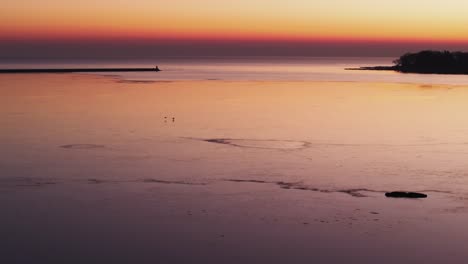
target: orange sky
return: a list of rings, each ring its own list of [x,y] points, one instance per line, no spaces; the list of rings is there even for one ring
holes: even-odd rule
[[[445,42],[468,42],[468,17],[465,12],[468,8],[468,1],[446,0],[394,0],[388,1],[366,0],[287,0],[240,0],[234,1],[212,0],[112,0],[95,1],[91,0],[72,1],[60,0],[16,0],[3,3],[0,12],[0,36],[4,39],[108,39],[112,38],[129,39],[231,39],[328,40],[426,41]]]
[[[60,58],[83,57],[124,58],[171,56],[393,56],[426,49],[468,50],[468,1],[464,0],[301,0],[115,0],[73,0],[16,0],[3,2],[0,11],[0,59]]]

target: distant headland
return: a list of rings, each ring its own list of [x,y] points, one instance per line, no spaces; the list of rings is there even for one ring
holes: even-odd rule
[[[403,73],[439,74],[468,74],[468,52],[460,52],[438,51],[426,50],[415,53],[407,53],[401,56],[400,58],[393,61],[394,65],[392,66],[376,66],[370,67],[348,68],[346,70],[374,70],[395,71]]]

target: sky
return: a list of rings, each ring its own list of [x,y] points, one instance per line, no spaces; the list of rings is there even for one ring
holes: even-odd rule
[[[464,50],[468,45],[468,1],[460,0],[392,0],[388,1],[370,0],[240,0],[233,1],[219,0],[83,0],[79,1],[59,0],[17,0],[3,2],[0,11],[0,58],[30,57],[115,56],[178,56],[236,55],[337,56],[388,56],[419,49],[435,49]]]

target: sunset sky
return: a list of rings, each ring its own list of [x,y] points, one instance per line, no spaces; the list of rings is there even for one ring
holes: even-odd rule
[[[35,55],[37,48],[58,55],[82,51],[94,53],[106,48],[109,55],[127,50],[137,46],[140,52],[154,48],[153,55],[182,53],[192,55],[199,54],[254,55],[256,51],[267,54],[266,49],[273,54],[279,50],[286,55],[312,55],[323,53],[328,54],[340,50],[339,55],[390,55],[408,49],[438,48],[463,49],[468,43],[468,1],[456,0],[415,0],[411,1],[403,0],[380,1],[374,0],[290,0],[286,1],[266,0],[239,0],[235,1],[213,0],[172,0],[168,1],[154,0],[83,0],[79,1],[55,0],[18,0],[3,2],[0,11],[0,57],[13,57],[17,54]],[[342,49],[346,47],[350,49],[346,52]]]

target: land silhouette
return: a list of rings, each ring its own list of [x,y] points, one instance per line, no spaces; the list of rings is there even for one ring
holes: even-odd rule
[[[157,72],[161,71],[157,65],[153,68],[65,68],[43,69],[0,69],[0,74],[23,73],[72,73],[95,72]]]
[[[348,70],[388,70],[406,73],[436,74],[468,74],[468,52],[462,52],[438,51],[426,50],[415,53],[406,53],[399,58],[393,61],[394,65],[392,66],[376,66],[370,67],[348,68]]]

